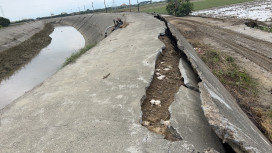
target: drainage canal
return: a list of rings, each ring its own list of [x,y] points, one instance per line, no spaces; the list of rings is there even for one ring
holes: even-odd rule
[[[41,52],[35,57],[30,62],[7,79],[2,81],[0,85],[0,110],[2,108],[34,87],[39,84],[52,75],[59,69],[64,62],[66,58],[70,56],[74,52],[75,52],[81,48],[84,47],[85,41],[83,37],[74,27],[56,27],[53,32],[50,36],[52,40],[49,46],[41,50]]]

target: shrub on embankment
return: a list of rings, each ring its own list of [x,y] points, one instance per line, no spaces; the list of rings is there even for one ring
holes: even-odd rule
[[[2,17],[0,17],[0,28],[1,26],[6,27],[10,25],[10,20],[6,18]]]
[[[180,0],[175,0],[177,1],[172,0],[168,0],[168,6],[167,4],[166,9],[168,13],[168,14],[178,16],[186,16],[190,14],[188,13],[191,13],[193,9],[193,3],[190,2],[190,0],[184,0],[186,1]]]

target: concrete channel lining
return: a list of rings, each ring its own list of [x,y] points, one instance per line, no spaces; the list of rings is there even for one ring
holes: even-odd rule
[[[113,19],[120,18],[124,21],[125,21],[124,13],[120,13],[110,14],[100,13],[102,14],[94,14],[80,15],[64,17],[45,20],[45,22],[52,22],[57,24],[58,25],[63,25],[72,26],[78,30],[83,36],[85,40],[85,46],[88,45],[96,44],[102,40],[105,36],[106,29],[110,28],[109,27],[114,25],[113,20]],[[111,31],[112,30],[107,30],[108,35]]]
[[[199,84],[200,95],[201,97],[202,108],[207,119],[209,123],[212,127],[216,134],[225,142],[232,146],[233,149],[237,152],[261,152],[266,153],[271,151],[272,147],[270,143],[263,135],[259,130],[249,119],[244,113],[238,105],[236,101],[215,76],[211,72],[204,62],[200,59],[195,51],[192,47],[175,27],[169,23],[167,24],[172,34],[177,40],[177,45],[180,50],[183,50],[193,67],[202,81]],[[166,20],[163,21],[167,22]]]
[[[45,24],[41,21],[37,21],[33,22],[32,21],[30,22],[22,23],[14,25],[9,26],[8,28],[4,28],[0,29],[0,52],[1,52],[17,45],[23,42],[28,39],[35,34],[43,29],[44,25]]]

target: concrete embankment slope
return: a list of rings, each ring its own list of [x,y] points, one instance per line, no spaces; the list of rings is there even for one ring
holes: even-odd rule
[[[146,94],[146,89],[150,84],[153,75],[158,54],[163,54],[164,44],[158,39],[158,35],[165,34],[166,28],[165,23],[148,14],[124,14],[130,26],[115,31],[109,36],[101,41],[73,64],[66,66],[42,84],[18,99],[1,111],[0,142],[0,152],[130,152],[154,152],[158,153],[169,152],[180,153],[203,152],[208,149],[226,152],[218,136],[234,147],[239,146],[238,151],[245,148],[248,152],[252,151],[267,152],[271,151],[271,146],[251,123],[241,111],[238,106],[233,103],[233,99],[224,88],[208,70],[182,36],[173,28],[169,28],[177,39],[180,50],[185,52],[202,81],[199,88],[201,93],[198,92],[198,80],[187,59],[183,59],[180,69],[183,76],[187,75],[185,83],[187,87],[181,86],[169,111],[171,115],[171,125],[183,140],[172,142],[167,140],[162,137],[147,130],[141,123],[141,100]],[[87,22],[97,15],[85,15],[84,19],[80,16],[63,18],[55,20],[59,23],[74,26],[85,35],[85,39],[90,38],[87,42],[91,43],[100,36],[108,25],[104,24],[112,22],[113,14],[109,14],[109,19],[103,13],[97,23],[100,29],[88,27]],[[96,30],[95,34],[96,38],[91,39],[92,30]],[[201,100],[203,104],[204,113],[201,108]],[[236,133],[231,133],[234,129]]]
[[[44,23],[41,21],[38,21],[34,22],[30,22],[14,25],[9,26],[8,28],[4,28],[0,29],[0,52],[12,47],[19,44],[28,39],[36,33],[42,30],[44,26]]]
[[[57,23],[54,25],[61,25],[72,26],[75,28],[84,36],[86,45],[91,44],[95,44],[102,40],[104,38],[105,32],[105,31],[108,27],[113,25],[113,19],[119,18],[124,19],[123,15],[121,14],[90,14],[86,15],[83,15],[71,16],[60,18],[56,18],[31,22],[24,23],[10,26],[11,27],[0,29],[0,52],[6,50],[19,44],[25,41],[35,34],[41,31],[44,27],[45,23],[50,22]],[[107,31],[110,32],[110,30]]]
[[[202,81],[198,84],[201,98],[202,108],[204,112],[205,116],[215,132],[219,138],[226,142],[237,152],[271,152],[272,148],[271,144],[263,135],[259,130],[248,118],[243,112],[238,105],[236,101],[215,76],[211,73],[209,69],[203,61],[199,58],[197,54],[193,48],[186,40],[176,28],[169,23],[167,23],[168,27],[175,38],[176,39],[178,48],[184,52],[201,80]],[[195,81],[191,80],[192,84],[195,84]],[[189,80],[190,83],[190,77]]]
[[[65,25],[72,26],[75,28],[84,36],[85,40],[85,45],[91,44],[95,44],[102,40],[103,39],[105,35],[105,31],[108,27],[113,26],[113,19],[120,18],[124,20],[125,19],[122,14],[88,14],[86,15],[81,15],[58,18],[47,20],[45,21],[48,22],[54,22],[61,25]],[[110,31],[111,30],[106,31],[109,33]]]
[[[186,88],[182,87],[174,104],[181,109],[184,101],[190,104],[181,112],[175,109],[171,109],[175,123],[173,127],[182,133],[183,141],[171,142],[158,135],[151,132],[141,125],[141,99],[146,93],[146,89],[151,81],[155,66],[156,57],[160,52],[164,45],[158,38],[160,34],[165,32],[165,24],[150,15],[144,14],[127,14],[126,16],[129,26],[124,29],[119,29],[103,40],[85,54],[73,64],[66,66],[42,84],[18,99],[10,105],[3,109],[1,113],[0,140],[0,144],[1,152],[157,152],[202,152],[206,149],[213,148],[221,152],[225,152],[218,138],[212,131],[205,119],[199,105],[200,101],[199,94]],[[193,118],[186,114],[188,108],[197,106],[191,112],[198,112],[198,115],[192,114]],[[178,122],[185,116],[184,123]],[[201,136],[197,135],[200,131]]]

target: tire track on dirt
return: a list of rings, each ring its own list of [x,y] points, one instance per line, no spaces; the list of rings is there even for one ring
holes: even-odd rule
[[[271,72],[272,70],[272,50],[271,52],[272,45],[271,43],[243,35],[232,31],[227,29],[223,29],[216,26],[208,25],[204,23],[200,23],[196,21],[193,21],[184,19],[180,19],[180,21],[176,21],[175,19],[170,19],[170,21],[177,22],[180,24],[193,28],[196,32],[198,36],[198,37],[203,38],[208,36],[208,37],[217,42],[220,44],[222,44],[240,54],[257,64],[267,70]],[[190,32],[186,34],[188,35],[192,34]]]

